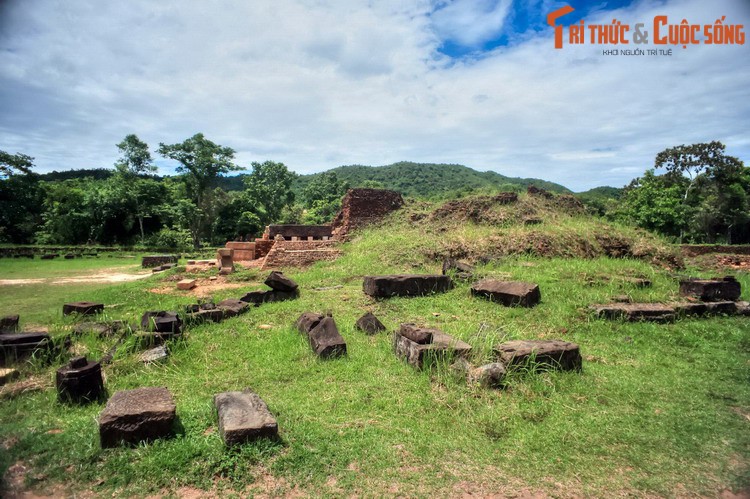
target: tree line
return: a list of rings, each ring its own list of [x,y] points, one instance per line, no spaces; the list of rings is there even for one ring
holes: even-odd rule
[[[250,163],[250,173],[243,177],[243,189],[229,192],[217,186],[218,179],[230,172],[247,170],[234,162],[235,150],[219,145],[199,133],[178,144],[159,144],[156,153],[178,163],[177,176],[161,178],[155,176],[156,168],[149,146],[134,134],[128,135],[116,146],[120,155],[114,165],[114,174],[105,178],[75,178],[58,181],[44,181],[33,170],[33,157],[0,151],[0,242],[18,244],[65,244],[138,245],[149,247],[187,249],[204,245],[223,245],[225,241],[257,237],[269,223],[324,223],[331,220],[340,207],[340,200],[349,186],[331,172],[308,186],[296,197],[291,187],[297,176],[282,163],[270,161]]]
[[[87,178],[65,172],[42,177],[33,172],[33,157],[0,151],[0,242],[20,244],[74,244],[137,245],[165,248],[185,248],[224,244],[226,240],[257,237],[269,223],[327,223],[333,218],[348,187],[381,187],[416,193],[420,197],[436,199],[507,190],[519,191],[532,183],[539,184],[535,179],[514,179],[490,172],[477,172],[461,165],[399,163],[377,168],[355,165],[301,177],[279,162],[250,163],[249,173],[230,178],[224,175],[246,169],[234,163],[235,150],[214,143],[199,133],[178,144],[160,144],[155,153],[177,162],[177,176],[158,178],[149,146],[132,133],[116,146],[120,155],[111,171],[102,169],[86,171]],[[597,188],[580,195],[591,213],[645,228],[679,242],[710,243],[750,243],[750,171],[739,159],[725,154],[725,145],[716,141],[668,148],[656,155],[654,166],[622,189],[607,187]],[[559,192],[570,192],[556,184],[543,184]]]

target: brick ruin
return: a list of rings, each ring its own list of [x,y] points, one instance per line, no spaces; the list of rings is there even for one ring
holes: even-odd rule
[[[340,241],[345,240],[350,231],[378,221],[387,214],[403,206],[404,202],[402,196],[397,192],[383,189],[357,188],[348,191],[342,200],[342,208],[330,225],[268,225],[262,237],[256,238],[254,242],[241,242],[231,241],[226,243],[226,248],[234,249],[234,261],[249,263],[262,269],[290,266],[305,266],[321,260],[329,261],[337,258],[341,254],[335,245]]]

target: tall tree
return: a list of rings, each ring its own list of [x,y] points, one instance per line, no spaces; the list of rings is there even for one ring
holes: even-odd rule
[[[245,191],[251,203],[262,208],[260,220],[263,225],[279,221],[284,207],[294,202],[294,194],[292,190],[292,184],[297,175],[289,170],[284,164],[270,161],[262,163],[252,162],[252,172],[244,179],[245,185]]]
[[[6,153],[6,151],[0,150],[0,178],[4,178],[19,172],[29,174],[33,165],[33,158],[27,155],[19,153],[15,154]]]
[[[146,174],[157,172],[157,168],[153,165],[153,161],[147,144],[139,139],[136,134],[129,134],[117,146],[121,154],[115,165],[117,172],[116,181],[122,188],[122,193],[132,201],[134,208],[134,213],[138,221],[141,243],[145,242],[144,218],[151,215],[154,205],[158,200],[159,185],[151,179],[143,178]]]
[[[188,195],[195,205],[197,219],[191,223],[191,229],[194,245],[199,248],[201,239],[210,232],[212,225],[207,219],[210,202],[210,188],[215,179],[226,173],[243,169],[232,162],[235,152],[232,148],[221,146],[205,138],[203,133],[199,133],[181,143],[168,145],[161,142],[158,151],[164,157],[178,161],[180,165],[176,170],[184,175],[184,179]]]

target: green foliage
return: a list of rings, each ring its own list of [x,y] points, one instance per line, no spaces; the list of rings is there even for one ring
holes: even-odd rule
[[[309,184],[317,182],[320,176],[330,172],[335,173],[340,180],[348,183],[350,187],[366,187],[376,185],[383,188],[395,190],[406,196],[437,199],[455,196],[460,193],[466,194],[484,188],[495,190],[521,191],[532,185],[554,192],[571,192],[561,185],[539,179],[507,177],[491,171],[479,172],[465,166],[454,164],[428,164],[405,162],[400,162],[389,165],[376,167],[356,165],[338,167],[323,173],[300,176],[295,183],[295,192],[302,193]]]
[[[154,172],[158,169],[153,165],[153,161],[147,144],[139,139],[135,134],[128,134],[117,146],[120,151],[121,156],[115,165],[118,172],[125,176],[136,176]]]
[[[262,225],[279,222],[283,208],[290,205],[294,202],[294,195],[291,186],[297,175],[289,171],[284,164],[270,161],[262,163],[252,162],[252,172],[244,178],[245,188],[245,194],[249,205],[256,207],[258,217]]]
[[[27,155],[21,153],[13,154],[0,150],[0,179],[10,176],[19,172],[29,174],[33,165],[33,158]]]
[[[750,240],[749,214],[750,204],[750,171],[736,158],[724,154],[725,147],[722,143],[714,141],[666,149],[658,154],[655,161],[657,168],[665,168],[667,173],[657,177],[652,170],[647,171],[643,178],[634,180],[625,190],[621,215],[642,227],[683,240],[687,239],[695,242],[714,242],[722,240],[728,243]]]
[[[347,182],[339,179],[335,171],[329,171],[318,175],[315,179],[306,186],[303,193],[304,206],[306,210],[303,217],[304,222],[310,224],[322,224],[330,222],[341,207],[341,199],[349,187]]]
[[[192,235],[188,230],[184,229],[164,227],[156,233],[149,237],[147,244],[150,247],[162,249],[166,251],[179,252],[184,252],[192,249]]]

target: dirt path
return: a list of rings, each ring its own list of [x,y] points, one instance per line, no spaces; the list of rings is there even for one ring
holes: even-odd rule
[[[132,274],[115,272],[101,272],[79,276],[74,276],[50,278],[18,279],[0,279],[0,286],[13,285],[40,284],[44,283],[53,285],[68,284],[91,283],[114,283],[127,282],[142,279],[152,275],[152,272]]]

